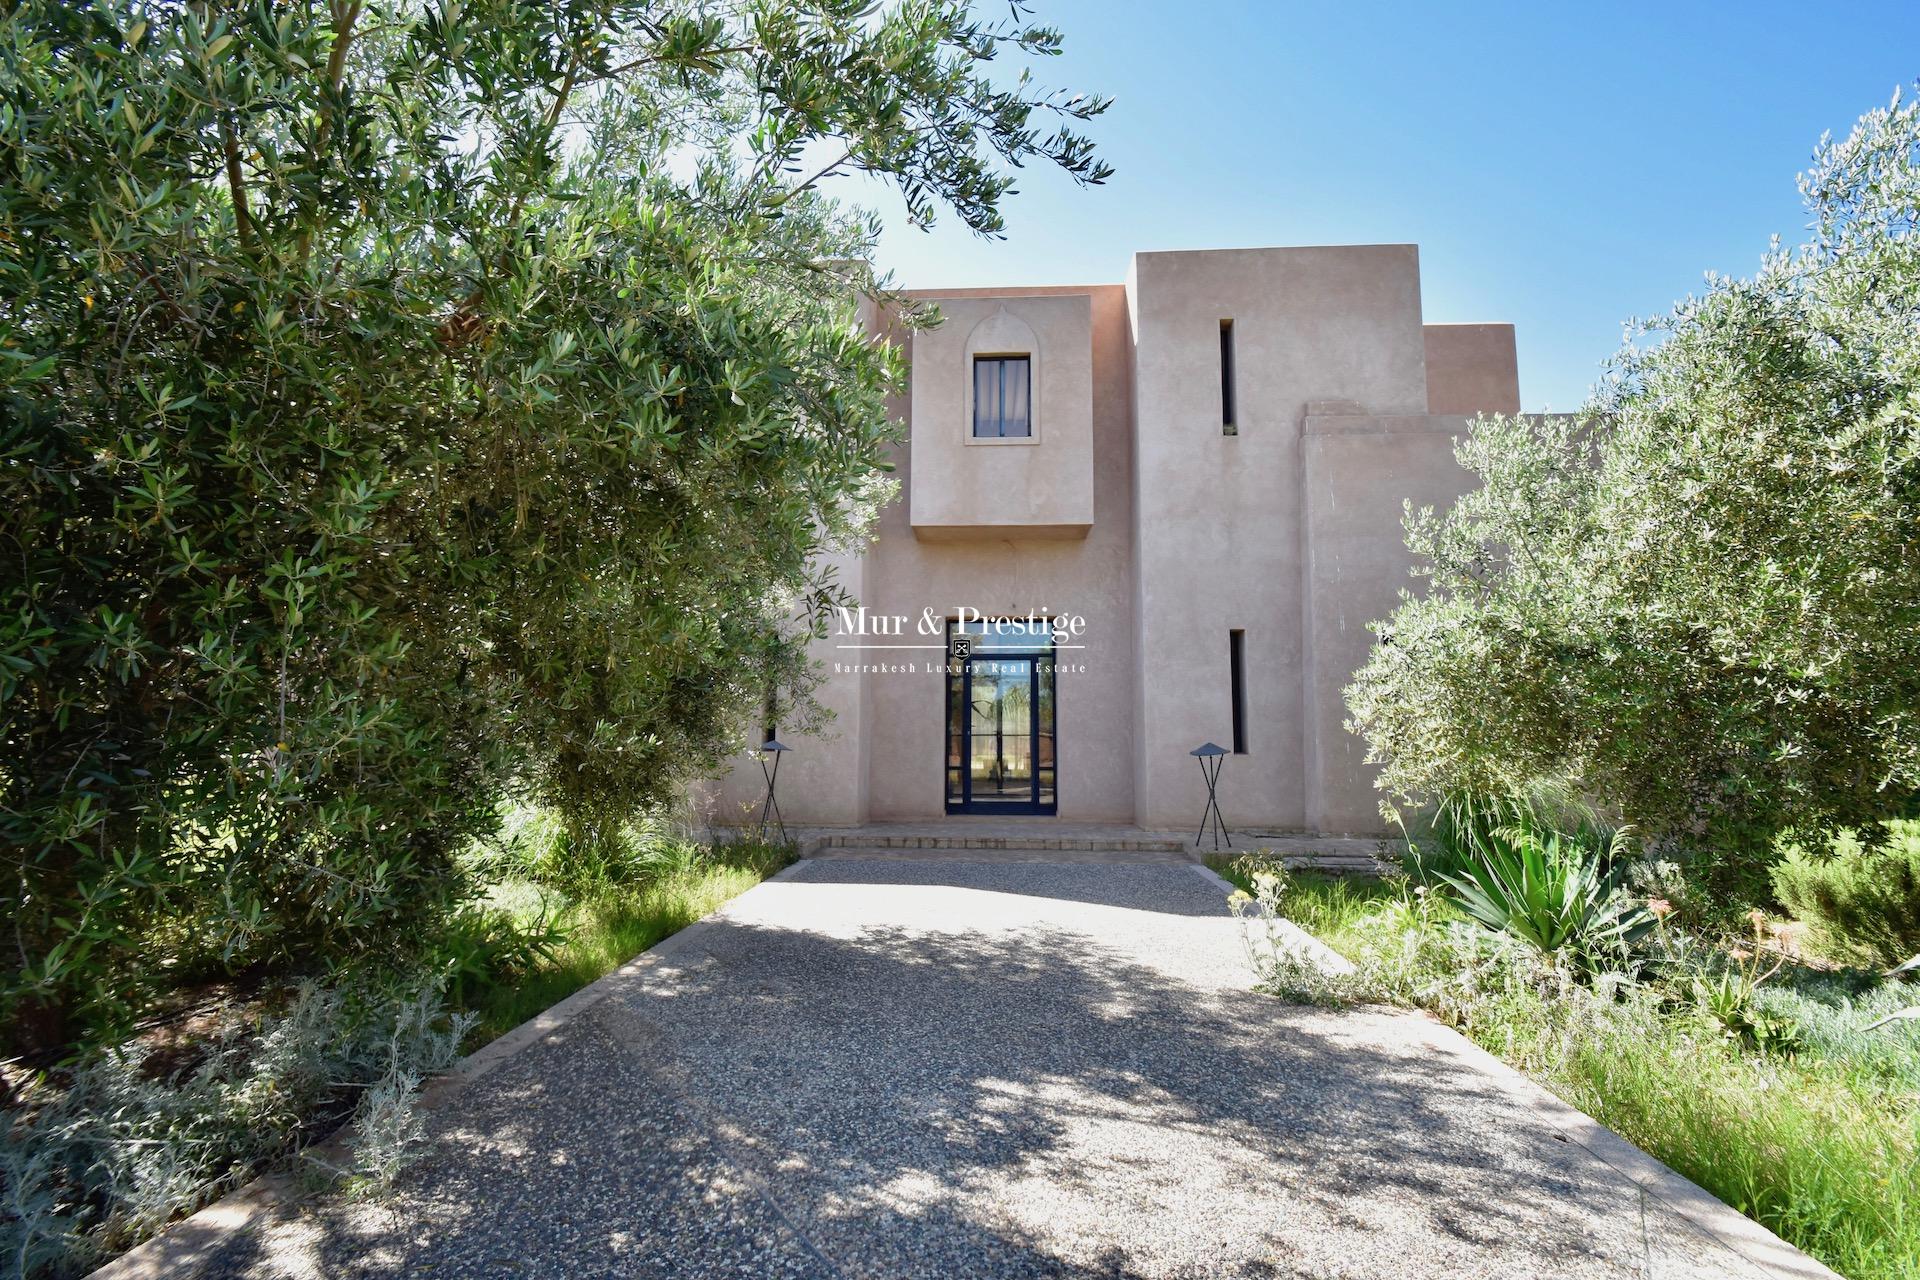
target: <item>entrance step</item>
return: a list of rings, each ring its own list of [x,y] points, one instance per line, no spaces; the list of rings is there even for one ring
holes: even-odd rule
[[[802,847],[817,853],[838,849],[877,850],[998,850],[1031,851],[1140,852],[1186,854],[1185,860],[1195,860],[1178,838],[1141,837],[1066,837],[965,835],[956,830],[937,835],[885,834],[869,831],[817,836],[805,841]]]
[[[886,822],[844,827],[797,827],[790,829],[803,857],[929,856],[981,860],[1195,862],[1250,853],[1276,858],[1292,868],[1339,874],[1375,875],[1398,862],[1405,848],[1397,842],[1370,837],[1316,835],[1275,831],[1234,831],[1232,841],[1216,851],[1209,840],[1196,847],[1192,834],[1112,824],[990,819],[968,816],[928,822]],[[746,828],[729,830],[737,839],[750,833]]]
[[[1081,864],[1119,865],[1193,865],[1196,860],[1180,850],[1090,848],[958,847],[945,845],[933,848],[828,846],[807,850],[804,857],[821,860],[873,860],[886,861]]]

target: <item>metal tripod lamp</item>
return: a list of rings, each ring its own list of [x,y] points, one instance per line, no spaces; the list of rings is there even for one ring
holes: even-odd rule
[[[1214,833],[1213,847],[1217,852],[1223,838],[1231,848],[1231,837],[1225,826],[1217,800],[1217,784],[1227,751],[1209,740],[1189,753],[1198,758],[1207,789],[1208,797],[1202,823],[1195,842],[1198,848],[1210,825]]]
[[[780,757],[790,749],[775,739],[770,738],[759,747],[759,761],[766,784],[766,793],[756,831],[756,838],[764,842],[770,825],[777,829],[782,843],[790,840],[777,802],[776,788]],[[769,755],[772,759],[772,765],[767,764]]]

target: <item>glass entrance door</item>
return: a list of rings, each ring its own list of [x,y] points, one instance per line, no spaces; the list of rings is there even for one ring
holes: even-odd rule
[[[974,643],[960,645],[948,669],[947,812],[1052,814],[1055,810],[1054,707],[1054,675],[1052,653],[1012,653],[1008,647],[1035,648],[1039,638],[1024,633],[1014,636],[984,636]]]
[[[1034,774],[1034,658],[970,659],[968,679],[969,694],[968,765],[971,800],[985,804],[1033,801]]]

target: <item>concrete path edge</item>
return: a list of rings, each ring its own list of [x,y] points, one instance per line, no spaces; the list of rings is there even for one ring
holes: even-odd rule
[[[733,905],[762,885],[787,878],[807,861],[801,858],[741,893],[706,916],[678,930],[629,961],[468,1055],[423,1088],[419,1105],[430,1110],[447,1104],[465,1087],[491,1073],[519,1053],[546,1039],[690,944],[703,933],[726,920]],[[308,1194],[293,1173],[282,1170],[261,1175],[88,1274],[88,1280],[169,1280],[189,1274],[229,1238],[279,1207],[295,1202]],[[322,1156],[341,1150],[343,1134],[337,1133],[305,1149],[307,1153]]]
[[[1543,1127],[1580,1146],[1655,1199],[1765,1273],[1793,1280],[1845,1280],[1837,1273],[1625,1139],[1440,1020],[1422,1010],[1426,1042],[1437,1053],[1459,1060],[1463,1067],[1481,1072],[1515,1104],[1530,1113]],[[1285,920],[1278,921],[1306,941],[1299,949],[1332,973],[1352,973],[1353,964],[1311,935]],[[1205,865],[1195,864],[1194,870],[1229,894],[1236,888]]]
[[[1580,1146],[1638,1187],[1766,1274],[1796,1280],[1845,1280],[1837,1273],[1564,1100],[1451,1027],[1423,1012],[1428,1041],[1437,1052],[1459,1059],[1464,1067],[1479,1071],[1517,1105],[1531,1112],[1541,1125]]]

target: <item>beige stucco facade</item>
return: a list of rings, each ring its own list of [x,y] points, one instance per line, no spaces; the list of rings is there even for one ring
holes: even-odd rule
[[[1403,505],[1446,503],[1470,478],[1454,464],[1452,445],[1473,413],[1519,410],[1513,329],[1508,324],[1425,325],[1416,246],[1310,247],[1136,254],[1123,285],[915,292],[939,305],[943,322],[912,333],[873,317],[875,338],[905,343],[912,386],[892,410],[905,421],[907,442],[897,452],[902,498],[882,514],[873,545],[839,565],[840,578],[875,618],[900,618],[902,635],[853,634],[844,624],[814,647],[829,675],[819,693],[834,722],[818,736],[786,735],[780,805],[790,823],[839,825],[997,811],[1011,776],[1029,798],[1009,715],[1035,730],[1026,766],[1039,804],[1018,806],[1025,817],[1163,828],[1196,826],[1206,795],[1197,763],[1187,754],[1202,741],[1240,748],[1224,760],[1219,798],[1229,826],[1251,830],[1369,834],[1381,827],[1364,746],[1345,730],[1341,691],[1375,642],[1366,627],[1415,584],[1400,530]],[[979,712],[974,667],[955,668],[939,627],[947,617],[1082,619],[1082,631],[1050,653],[1054,683],[1028,712],[1023,687],[988,719]],[[1018,435],[984,437],[974,401],[977,362],[1025,358],[1030,404]],[[759,769],[747,755],[710,793],[716,818],[745,816],[763,789]]]

